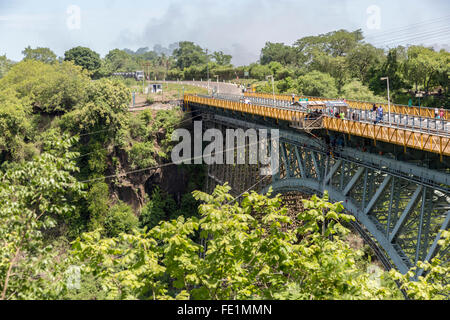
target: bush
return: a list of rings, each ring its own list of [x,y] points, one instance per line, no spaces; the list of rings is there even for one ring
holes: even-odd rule
[[[149,141],[147,142],[139,142],[134,144],[128,152],[129,160],[133,169],[139,169],[146,168],[151,166],[156,165],[155,152],[156,152],[153,141]]]
[[[133,229],[137,228],[139,224],[139,220],[134,214],[130,206],[120,201],[111,208],[105,220],[105,231],[109,237],[115,237],[122,233],[130,233]]]
[[[150,105],[154,103],[154,99],[152,97],[148,96],[146,99],[146,104]]]

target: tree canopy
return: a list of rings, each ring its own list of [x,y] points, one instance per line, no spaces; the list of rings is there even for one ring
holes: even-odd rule
[[[100,55],[94,51],[89,48],[85,47],[77,47],[69,50],[65,52],[64,61],[73,61],[75,65],[81,66],[82,68],[91,72],[97,71],[101,66],[101,62]]]
[[[57,57],[55,53],[51,50],[49,48],[45,48],[37,47],[36,49],[32,49],[29,45],[22,53],[24,56],[24,60],[35,60],[40,61],[46,63],[54,63],[57,61]]]
[[[199,46],[192,42],[184,41],[179,43],[179,47],[173,51],[174,58],[176,59],[176,66],[181,69],[206,63],[207,61],[207,56],[203,49]]]

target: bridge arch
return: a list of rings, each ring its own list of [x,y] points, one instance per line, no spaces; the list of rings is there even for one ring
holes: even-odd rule
[[[395,247],[383,233],[378,230],[375,224],[354,204],[352,200],[347,197],[341,192],[330,186],[327,186],[324,190],[321,184],[317,180],[309,179],[303,179],[293,178],[289,179],[277,180],[265,187],[262,191],[263,194],[267,194],[272,187],[273,194],[292,192],[303,192],[309,194],[315,194],[322,196],[325,190],[329,193],[330,202],[342,202],[346,211],[354,216],[369,232],[373,236],[374,236],[378,243],[386,252],[401,273],[406,273],[409,269],[403,258],[398,253]],[[380,259],[386,259],[385,256]]]
[[[204,106],[196,106],[199,110],[208,114],[205,118],[207,124],[225,130],[229,128],[280,129],[280,167],[277,175],[272,178],[271,185],[275,192],[299,191],[309,194],[322,194],[324,190],[328,191],[332,202],[343,202],[346,211],[353,215],[371,236],[400,272],[405,273],[419,261],[430,261],[440,249],[438,243],[441,236],[441,230],[448,230],[450,223],[450,174],[446,171],[428,168],[418,164],[355,149],[351,145],[339,148],[331,153],[327,144],[320,140],[270,121],[264,121],[236,113],[221,113]],[[207,187],[228,182],[238,196],[250,188],[267,192],[267,179],[262,184],[258,169],[247,166],[235,166],[213,165],[208,167]]]

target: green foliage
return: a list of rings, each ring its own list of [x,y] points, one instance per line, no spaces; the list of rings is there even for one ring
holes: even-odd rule
[[[135,214],[133,212],[130,206],[120,201],[118,203],[111,207],[106,216],[104,225],[106,233],[108,237],[115,237],[122,233],[130,233],[134,229],[138,227],[139,221]]]
[[[354,80],[346,84],[342,89],[341,96],[347,98],[345,99],[353,100],[373,102],[382,103],[387,103],[387,99],[375,95],[369,88],[365,86],[358,80]]]
[[[305,223],[295,232],[286,227],[292,223],[283,207],[279,196],[272,198],[253,193],[245,194],[240,205],[234,202],[227,186],[218,186],[211,196],[201,192],[194,192],[195,199],[204,202],[199,208],[201,219],[180,217],[169,222],[163,222],[147,233],[122,234],[112,239],[102,239],[98,232],[84,235],[73,244],[73,255],[83,267],[83,273],[96,276],[109,299],[219,299],[223,300],[234,299],[373,299],[391,297],[393,293],[385,288],[381,288],[356,266],[355,260],[363,253],[353,251],[340,237],[348,232],[340,222],[353,219],[342,213],[342,204],[331,204],[325,199],[315,197],[304,203],[308,210],[299,217]],[[161,205],[154,202],[149,209],[156,215],[162,215]],[[205,247],[198,245],[193,239],[197,232],[206,243]]]
[[[217,64],[221,66],[226,66],[231,64],[232,56],[230,55],[225,54],[221,51],[217,52],[215,52],[213,53],[213,57]]]
[[[284,43],[275,43],[267,42],[265,46],[261,51],[261,59],[260,61],[263,66],[272,62],[278,62],[285,66],[297,63],[297,53],[294,48],[283,44]]]
[[[356,78],[362,82],[367,84],[370,79],[369,75],[370,76],[369,72],[371,68],[380,68],[382,63],[385,59],[383,49],[378,49],[369,44],[363,44],[357,46],[352,50],[349,53],[346,59],[346,62],[348,66],[350,75],[352,78]]]
[[[313,71],[298,78],[298,93],[308,96],[312,96],[332,98],[336,98],[338,95],[338,91],[335,85],[334,79],[328,74],[317,71]]]
[[[44,48],[38,47],[35,49],[33,49],[29,46],[23,50],[22,53],[24,56],[24,60],[35,60],[50,64],[57,62],[57,57],[55,53],[51,50],[48,48]]]
[[[90,228],[91,232],[100,228],[104,225],[106,217],[108,213],[110,208],[109,197],[109,188],[107,184],[103,182],[98,182],[92,185],[88,193],[86,199],[88,203],[88,207],[90,214]]]
[[[338,91],[342,90],[341,89],[347,81],[350,75],[347,66],[346,62],[346,58],[341,56],[334,57],[330,55],[325,54],[321,52],[321,53],[317,55],[314,61],[311,65],[311,68],[320,72],[327,73],[332,76],[335,81]]]
[[[93,73],[98,70],[101,66],[101,62],[100,55],[92,50],[88,48],[84,47],[77,47],[69,50],[65,52],[65,56],[64,61],[73,61],[75,65],[80,66],[84,69],[89,71]]]
[[[129,161],[133,169],[141,169],[148,168],[157,164],[155,159],[156,155],[156,151],[154,143],[151,140],[146,142],[140,142],[134,143],[128,151]]]
[[[415,87],[416,91],[420,86],[427,91],[428,91],[431,84],[435,81],[434,85],[439,85],[436,75],[437,76],[442,73],[448,74],[449,69],[450,53],[444,51],[438,52],[428,48],[417,46],[410,46],[407,51],[407,59],[404,64],[404,68],[409,82]]]
[[[0,79],[7,73],[12,66],[14,64],[8,59],[7,59],[6,55],[2,55],[4,56],[0,56]]]
[[[151,131],[155,136],[159,138],[160,144],[162,148],[162,152],[167,155],[171,150],[170,146],[172,145],[171,138],[173,133],[176,128],[182,119],[183,115],[179,109],[172,109],[170,110],[162,110],[158,111],[154,120],[151,127]]]
[[[89,84],[89,78],[86,72],[82,72],[81,68],[78,67],[69,62],[64,62],[60,64],[46,64],[42,62],[34,60],[27,60],[14,65],[8,74],[0,80],[0,90],[4,90],[9,87],[17,92],[17,97],[24,100],[24,103],[35,107],[46,113],[65,112],[71,111],[76,105],[86,101],[86,95],[85,91]]]
[[[76,198],[83,196],[82,186],[70,173],[78,171],[72,159],[75,155],[67,150],[77,141],[64,135],[61,139],[54,139],[48,142],[44,148],[48,151],[32,161],[14,164],[0,174],[0,299],[56,299],[64,286],[58,264],[54,264],[57,253],[44,242],[44,234],[57,226],[57,221],[68,220],[75,210]]]
[[[146,104],[151,105],[155,102],[153,98],[149,96],[146,98]]]
[[[105,60],[106,67],[109,73],[109,74],[117,72],[134,72],[141,69],[141,68],[132,56],[122,50],[114,49],[109,52],[106,56],[104,60]]]
[[[23,159],[24,156],[23,151],[25,145],[24,140],[30,132],[31,128],[30,118],[29,117],[31,112],[30,108],[27,108],[21,100],[17,98],[17,94],[11,89],[7,89],[0,92],[0,130],[2,134],[0,137],[0,154],[3,152],[10,154],[14,160]]]
[[[89,132],[93,132],[107,129],[108,131],[104,135],[106,139],[118,138],[122,129],[127,127],[128,118],[129,118],[128,110],[130,102],[130,91],[120,82],[107,79],[102,79],[96,81],[90,82],[86,90],[87,102],[79,106],[71,112],[66,114],[62,117],[61,124],[63,128],[75,133]]]
[[[165,285],[160,279],[164,276],[165,268],[158,263],[159,256],[156,252],[157,242],[152,238],[143,234],[120,234],[117,238],[109,239],[102,239],[100,232],[84,233],[73,245],[73,263],[79,262],[83,264],[82,273],[82,277],[94,279],[97,284],[104,291],[100,294],[109,300],[127,300],[143,298],[163,299],[167,297],[166,292]]]
[[[250,66],[250,76],[253,78],[260,80],[265,80],[266,76],[271,75],[271,71],[269,67],[270,66],[264,65],[254,64]]]
[[[164,198],[159,188],[155,188],[152,194],[151,198],[142,209],[140,219],[142,227],[146,227],[149,229],[151,229],[158,225],[161,222],[167,219],[167,210],[166,212],[167,204],[167,194]]]
[[[450,255],[448,251],[450,244],[450,232],[448,231],[441,230],[441,239],[438,244],[444,249],[448,249],[441,252],[447,252],[443,255],[439,254],[429,262],[418,262],[416,267],[412,268],[409,272],[403,275],[395,270],[391,270],[390,275],[394,279],[401,282],[401,288],[405,290],[410,298],[416,300],[448,300],[450,297],[450,284],[448,281],[448,275],[450,267],[449,261]],[[415,274],[423,268],[424,275],[415,280]]]
[[[176,60],[176,66],[181,69],[184,69],[188,67],[207,63],[207,55],[200,46],[196,45],[192,42],[185,41],[179,43],[179,48],[174,50],[173,55]]]
[[[353,32],[349,32],[345,30],[337,30],[323,35],[306,37],[298,40],[295,42],[294,46],[299,54],[301,60],[307,63],[313,62],[317,54],[324,53],[333,57],[344,56],[359,44],[363,38],[361,29]]]

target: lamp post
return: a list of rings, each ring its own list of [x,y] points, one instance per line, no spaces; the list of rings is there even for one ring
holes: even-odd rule
[[[391,119],[391,115],[390,98],[390,92],[389,77],[383,77],[379,80],[383,81],[387,80],[387,84],[388,98],[389,117],[389,124],[392,125]]]
[[[209,62],[208,49],[206,49],[207,66],[207,73],[208,89],[208,96],[210,93],[210,86],[209,71]]]
[[[273,105],[275,108],[275,99],[276,101],[275,96],[274,81],[274,76],[272,75],[270,75],[266,77],[267,80],[270,79],[272,80],[273,94]]]
[[[219,75],[215,75],[215,76],[217,79],[217,94],[219,94]]]

